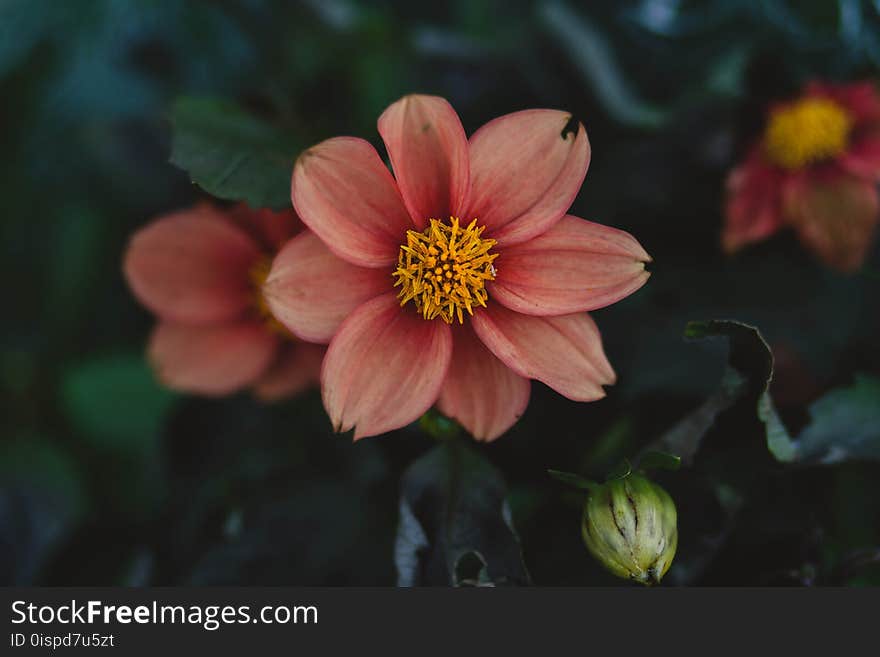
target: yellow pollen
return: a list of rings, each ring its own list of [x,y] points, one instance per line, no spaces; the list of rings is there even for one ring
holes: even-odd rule
[[[776,110],[772,112],[764,133],[764,145],[765,151],[770,160],[779,166],[788,169],[798,169],[814,163],[836,157],[846,149],[853,120],[848,111],[830,99],[813,97],[804,99]]]
[[[449,217],[449,224],[431,218],[428,227],[422,232],[411,230],[407,232],[407,243],[400,247],[398,266],[393,275],[397,278],[394,287],[400,286],[399,297],[401,307],[412,300],[423,319],[441,318],[451,324],[455,318],[463,324],[465,311],[471,316],[475,307],[485,307],[488,295],[484,284],[495,279],[496,271],[492,263],[498,254],[489,253],[497,241],[481,237],[486,226],[477,227],[477,219],[473,219],[466,228],[461,228],[458,217]]]
[[[272,261],[271,257],[262,257],[252,266],[248,273],[252,291],[253,307],[268,330],[286,339],[293,340],[295,339],[285,326],[278,321],[271,312],[262,290],[266,280],[271,270]]]

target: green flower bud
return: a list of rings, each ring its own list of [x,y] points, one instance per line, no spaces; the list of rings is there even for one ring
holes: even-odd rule
[[[611,572],[621,577],[634,580],[646,585],[657,584],[665,574],[672,562],[677,546],[677,512],[673,500],[661,487],[639,474],[631,473],[624,477],[611,480],[592,489],[585,504],[582,522],[583,539],[589,551]]]

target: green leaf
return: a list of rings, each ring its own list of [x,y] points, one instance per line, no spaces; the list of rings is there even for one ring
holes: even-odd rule
[[[610,481],[618,479],[622,479],[630,475],[633,470],[632,465],[628,459],[625,458],[617,464],[609,473],[606,478],[606,481]]]
[[[675,455],[658,451],[649,451],[642,456],[638,463],[638,468],[642,470],[647,470],[660,469],[672,471],[677,471],[681,465],[681,458]]]
[[[832,390],[809,406],[811,421],[794,442],[794,450],[787,460],[818,462],[828,464],[857,459],[880,460],[880,378],[862,375],[857,377],[853,385]]]
[[[796,447],[787,430],[776,411],[769,393],[760,395],[757,405],[757,416],[764,423],[766,434],[767,445],[769,450],[778,461],[789,462],[794,460],[796,456]]]
[[[294,162],[300,149],[293,139],[276,128],[245,112],[234,104],[221,99],[184,97],[174,103],[171,115],[173,135],[171,163],[188,172],[192,181],[214,196],[224,199],[242,201],[255,208],[267,207],[281,209],[290,207],[290,182]]]
[[[830,464],[850,460],[880,460],[880,378],[868,376],[857,376],[853,386],[832,390],[810,406],[811,421],[796,439],[791,436],[776,411],[768,389],[773,370],[773,358],[769,348],[756,328],[734,321],[689,322],[685,332],[686,337],[695,339],[726,336],[730,342],[729,362],[718,390],[704,404],[684,418],[660,439],[659,444],[681,455],[685,464],[691,461],[702,439],[721,412],[731,407],[742,398],[756,399],[755,412],[764,427],[768,449],[778,461],[785,463],[801,462]]]
[[[480,553],[476,551],[472,551],[464,554],[459,557],[455,565],[454,572],[454,586],[492,587],[494,584],[488,574],[487,565],[486,561]]]
[[[459,443],[445,443],[434,448],[409,466],[403,475],[400,514],[395,547],[395,560],[399,586],[438,585],[458,585],[474,578],[481,584],[509,585],[529,583],[529,576],[523,563],[520,544],[512,525],[510,510],[506,500],[506,487],[499,472],[477,453]],[[485,566],[474,569],[474,553]]]
[[[62,391],[64,407],[73,424],[88,439],[99,446],[130,452],[152,449],[161,430],[165,416],[175,398],[174,394],[161,387],[155,380],[143,357],[135,355],[102,356],[68,369],[63,382]]]
[[[609,43],[598,29],[584,17],[560,2],[551,2],[542,6],[540,15],[545,27],[566,52],[569,58],[579,71],[610,115],[622,123],[648,128],[657,128],[668,120],[669,112],[654,106],[639,98],[630,85],[621,69]]]
[[[573,473],[551,469],[547,469],[547,473],[556,480],[579,489],[588,490],[593,490],[600,485],[598,483],[584,478],[579,475]]]
[[[756,400],[755,413],[768,429],[768,446],[777,458],[791,453],[793,448],[777,415],[768,391],[773,369],[773,358],[769,347],[756,327],[732,320],[710,320],[689,322],[685,330],[685,337],[694,340],[722,337],[729,341],[728,364],[722,376],[719,388],[699,407],[687,415],[659,439],[658,447],[679,455],[684,464],[691,463],[705,435],[713,425],[718,415],[746,397]]]

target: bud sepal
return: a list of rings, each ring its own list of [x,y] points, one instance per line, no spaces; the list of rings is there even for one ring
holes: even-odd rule
[[[678,540],[676,507],[672,499],[665,490],[641,474],[630,471],[624,475],[610,480],[591,489],[584,507],[581,526],[583,539],[587,548],[599,562],[615,575],[647,585],[658,584],[671,564],[675,554]]]

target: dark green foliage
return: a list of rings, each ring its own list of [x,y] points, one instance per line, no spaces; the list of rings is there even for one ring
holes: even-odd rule
[[[402,586],[483,584],[500,585],[527,584],[530,578],[522,562],[521,549],[512,522],[510,509],[506,500],[506,487],[499,472],[483,458],[459,442],[449,442],[436,447],[405,470],[401,483],[400,515],[395,548],[395,563],[398,574],[397,583]]]
[[[294,161],[299,149],[295,146],[296,140],[246,113],[229,102],[206,98],[184,98],[177,101],[171,110],[173,137],[171,163],[188,172],[193,182],[212,195],[222,199],[244,201],[254,208],[266,207],[281,209],[290,206],[290,179]]]

